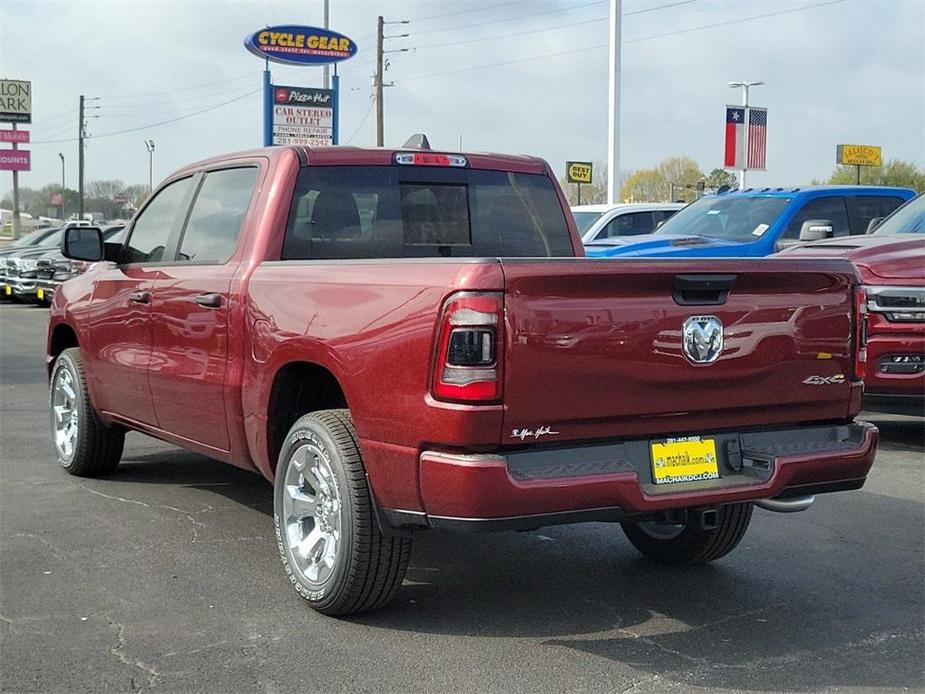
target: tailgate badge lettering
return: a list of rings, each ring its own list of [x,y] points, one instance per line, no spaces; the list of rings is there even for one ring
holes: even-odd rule
[[[692,363],[705,364],[714,362],[719,356],[723,348],[723,323],[717,316],[707,315],[705,316],[691,316],[684,321],[682,331],[682,345],[684,354]]]
[[[845,378],[844,374],[835,374],[837,375],[827,376],[813,375],[806,378],[801,382],[807,385],[826,385],[841,384],[845,382]]]
[[[558,431],[552,431],[550,426],[540,426],[535,431],[527,428],[521,429],[513,429],[512,432],[511,437],[523,441],[528,438],[538,439],[543,436],[554,435],[559,435]]]

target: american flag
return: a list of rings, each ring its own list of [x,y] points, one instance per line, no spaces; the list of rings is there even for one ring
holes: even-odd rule
[[[766,136],[767,124],[767,109],[762,108],[748,107],[748,148],[746,168],[752,170],[766,170],[766,150],[767,140]]]

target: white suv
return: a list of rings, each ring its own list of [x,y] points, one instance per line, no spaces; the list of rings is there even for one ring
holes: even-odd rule
[[[571,208],[584,244],[596,240],[619,236],[632,236],[650,234],[662,223],[683,207],[684,203],[624,203],[611,205],[605,204],[575,206]]]

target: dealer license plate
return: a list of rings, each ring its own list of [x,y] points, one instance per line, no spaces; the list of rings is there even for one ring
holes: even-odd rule
[[[653,479],[656,484],[667,484],[681,482],[719,479],[715,440],[696,437],[687,437],[651,443]]]

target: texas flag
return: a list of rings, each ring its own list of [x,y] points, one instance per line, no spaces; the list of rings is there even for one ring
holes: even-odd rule
[[[731,169],[745,169],[745,108],[738,106],[726,106],[725,145],[724,168]]]

